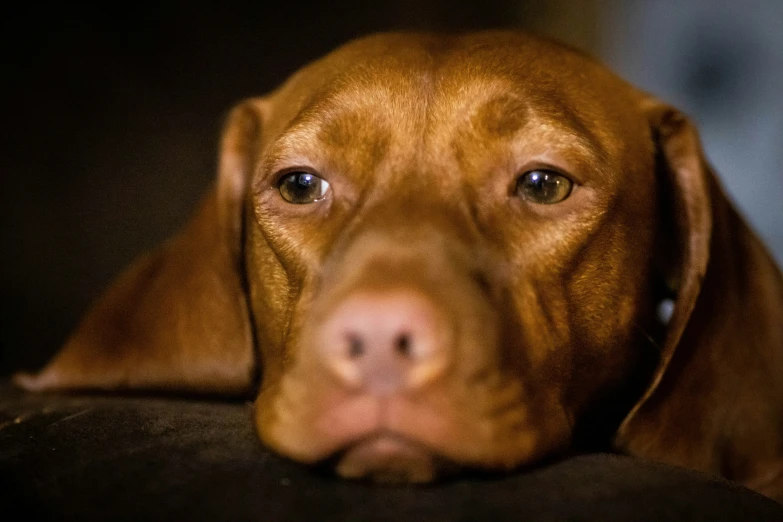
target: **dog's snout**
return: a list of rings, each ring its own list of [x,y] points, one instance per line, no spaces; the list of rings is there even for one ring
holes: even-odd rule
[[[400,290],[392,292],[376,293],[362,292],[346,297],[326,319],[319,342],[323,359],[326,365],[346,386],[363,389],[371,394],[386,395],[419,387],[437,379],[447,367],[450,349],[450,329],[443,313],[430,298],[414,290]]]

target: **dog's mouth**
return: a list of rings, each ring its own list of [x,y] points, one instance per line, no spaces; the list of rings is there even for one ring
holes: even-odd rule
[[[337,474],[345,478],[362,480],[389,485],[431,482],[449,470],[454,468],[455,464],[440,456],[425,445],[399,434],[387,431],[372,434],[352,443],[334,455],[329,460]]]

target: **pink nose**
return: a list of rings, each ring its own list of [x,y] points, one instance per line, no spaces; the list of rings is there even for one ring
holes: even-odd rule
[[[432,301],[416,291],[399,290],[391,292],[376,293],[364,292],[353,294],[341,302],[325,322],[320,343],[323,359],[327,366],[347,387],[360,388],[377,395],[385,395],[422,386],[438,378],[445,370],[449,362],[450,331],[448,323]]]

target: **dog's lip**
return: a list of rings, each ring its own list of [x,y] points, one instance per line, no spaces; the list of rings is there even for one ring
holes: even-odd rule
[[[446,460],[430,447],[418,441],[397,432],[381,429],[349,443],[330,458],[338,474],[346,478],[363,479],[384,483],[420,483],[432,481]]]

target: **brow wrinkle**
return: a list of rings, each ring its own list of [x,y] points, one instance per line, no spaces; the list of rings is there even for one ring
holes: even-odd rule
[[[473,115],[472,122],[475,129],[499,138],[509,137],[516,133],[525,123],[528,113],[528,108],[524,101],[514,95],[500,94],[491,98],[481,105]]]
[[[546,109],[537,108],[536,112],[540,113],[543,118],[552,123],[554,127],[565,131],[572,136],[584,146],[598,154],[600,160],[606,160],[608,156],[608,152],[598,135],[585,123],[584,119],[579,117],[565,102],[561,100],[555,95],[547,97],[547,102]]]

